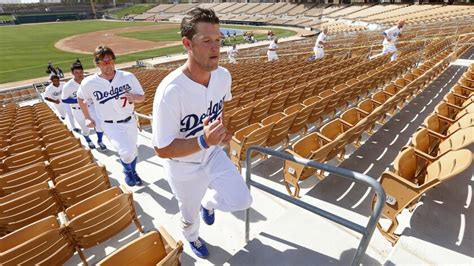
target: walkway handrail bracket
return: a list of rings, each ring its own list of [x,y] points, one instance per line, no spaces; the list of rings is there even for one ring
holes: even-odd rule
[[[317,214],[325,218],[348,228],[363,235],[351,265],[360,265],[361,258],[365,253],[378,221],[382,213],[386,195],[381,185],[373,178],[364,174],[310,160],[295,156],[282,152],[259,146],[253,146],[247,149],[246,170],[246,182],[249,189],[252,186],[264,191],[313,213]],[[351,221],[297,199],[273,189],[255,181],[251,180],[251,152],[257,152],[273,156],[277,158],[294,162],[310,167],[322,170],[348,179],[360,183],[367,185],[375,191],[377,197],[374,209],[366,226],[362,226]],[[245,241],[249,243],[250,219],[250,208],[245,211]]]

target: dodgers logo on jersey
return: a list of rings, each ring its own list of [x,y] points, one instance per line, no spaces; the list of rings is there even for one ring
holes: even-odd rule
[[[130,91],[132,87],[128,84],[126,84],[116,88],[112,87],[110,91],[94,91],[93,94],[97,101],[101,104],[103,104],[110,100],[114,99],[118,100],[120,96]]]
[[[204,113],[199,116],[196,114],[191,114],[187,115],[182,119],[180,123],[182,127],[181,126],[180,132],[190,132],[184,137],[194,136],[195,134],[203,129],[203,121],[205,117],[209,116],[210,119],[209,122],[216,120],[222,112],[224,103],[225,95],[220,101],[214,104],[211,100],[209,106],[206,113]]]

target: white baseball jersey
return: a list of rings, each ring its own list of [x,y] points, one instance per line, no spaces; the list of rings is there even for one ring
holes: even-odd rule
[[[274,42],[276,41],[272,41],[269,46],[268,49],[277,49],[278,47],[278,45]],[[275,52],[274,50],[273,52]]]
[[[78,97],[87,101],[90,101],[94,104],[97,116],[101,121],[108,120],[122,120],[132,115],[134,110],[134,103],[129,103],[123,95],[128,92],[134,94],[144,95],[143,89],[136,77],[131,73],[125,71],[117,70],[116,71],[114,78],[110,81],[103,78],[96,74],[86,77],[82,82],[77,93]]]
[[[77,92],[80,86],[79,82],[78,84],[74,79],[72,79],[70,80],[64,84],[62,91],[62,95],[61,98],[65,100],[66,99],[71,99],[69,98],[76,99],[77,99]],[[75,103],[77,104],[70,104],[71,107],[78,108],[79,106],[79,104]]]
[[[173,140],[177,138],[182,139],[194,138],[203,134],[203,119],[208,116],[210,117],[210,123],[222,115],[224,101],[231,100],[231,75],[226,69],[221,67],[211,72],[211,77],[207,88],[204,86],[193,81],[183,73],[183,67],[180,67],[168,75],[158,86],[154,100],[153,113],[153,137],[152,141],[154,146],[159,148],[163,148],[171,144]],[[204,163],[212,153],[218,146],[211,146],[210,148],[184,157],[174,158],[172,160],[181,162]]]
[[[327,35],[323,33],[325,32],[321,32],[318,36],[315,44],[315,48],[320,48],[320,46],[323,46],[325,42],[327,42],[328,37],[327,36]],[[321,44],[319,43],[323,42],[323,44]]]
[[[61,100],[62,91],[64,83],[60,83],[59,87],[54,86],[51,82],[51,84],[47,86],[44,93],[44,97],[50,98],[54,100]]]
[[[384,34],[392,41],[387,41],[387,38],[384,39],[383,44],[393,44],[396,42],[398,38],[401,33],[402,29],[398,28],[398,26],[394,26],[384,31]]]
[[[227,53],[229,58],[235,58],[235,57],[237,54],[238,50],[237,49],[233,49],[233,48],[229,50],[228,51]]]

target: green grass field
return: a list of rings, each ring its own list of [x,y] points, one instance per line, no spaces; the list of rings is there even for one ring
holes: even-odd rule
[[[142,26],[157,25],[143,22],[117,22],[95,21],[80,21],[76,22],[69,22],[38,24],[34,24],[0,27],[0,59],[0,84],[17,81],[48,76],[45,72],[48,61],[52,61],[55,65],[60,67],[66,73],[70,65],[77,57],[83,62],[85,69],[94,67],[91,55],[72,53],[63,51],[55,48],[53,44],[62,39],[74,35],[102,30],[135,26]],[[142,58],[175,54],[183,52],[183,48],[180,44],[179,46],[170,47],[119,56],[116,63],[121,63],[133,61]],[[175,29],[166,29],[161,31],[147,32],[140,32],[140,35],[163,40],[179,40],[178,27]],[[285,35],[291,35],[294,33],[290,31],[281,33]],[[237,27],[227,25],[224,27]]]
[[[155,4],[136,4],[134,5],[120,10],[116,12],[111,13],[115,15],[119,18],[123,18],[121,17],[132,14],[139,14],[143,13],[148,10],[155,6]]]
[[[118,34],[121,36],[138,39],[153,41],[176,41],[181,39],[179,33],[179,29],[168,29],[164,30],[156,30],[137,32],[133,32]],[[249,30],[249,31],[258,29],[259,30],[264,30],[266,31],[271,29],[278,37],[286,37],[294,35],[296,33],[293,31],[277,28],[259,27],[243,26],[225,25],[220,26],[226,28]],[[267,38],[267,34],[256,34],[255,37],[258,40],[264,40]],[[231,43],[241,43],[244,41],[242,36],[241,36]]]

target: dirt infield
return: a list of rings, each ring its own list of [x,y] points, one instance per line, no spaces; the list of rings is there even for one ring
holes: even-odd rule
[[[108,30],[100,31],[72,36],[61,40],[55,43],[55,47],[58,49],[70,52],[86,54],[91,54],[98,45],[104,44],[112,48],[117,55],[134,53],[144,51],[166,47],[178,45],[182,42],[178,41],[164,41],[156,42],[125,37],[116,35],[120,33],[146,31],[147,31],[180,27],[178,24],[159,24],[161,25],[144,26],[132,27]]]

